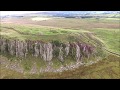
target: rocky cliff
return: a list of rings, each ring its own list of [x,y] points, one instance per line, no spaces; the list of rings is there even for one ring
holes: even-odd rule
[[[62,62],[64,62],[65,58],[67,58],[69,56],[76,60],[77,62],[81,60],[81,59],[85,57],[88,58],[94,53],[95,49],[93,46],[79,42],[67,43],[61,43],[57,41],[57,44],[55,41],[46,43],[41,41],[34,41],[28,40],[24,41],[16,40],[8,40],[4,38],[1,38],[0,41],[0,47],[1,45],[0,51],[2,54],[7,53],[11,55],[13,55],[17,57],[25,58],[30,55],[32,55],[34,57],[43,59],[45,61],[50,61],[54,58],[53,57],[57,58]]]

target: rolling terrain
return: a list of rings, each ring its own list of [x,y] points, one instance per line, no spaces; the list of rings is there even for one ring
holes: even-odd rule
[[[0,28],[1,42],[1,58],[0,57],[1,68],[0,70],[1,74],[0,78],[30,78],[28,79],[35,78],[65,78],[69,79],[72,78],[77,79],[75,78],[82,79],[110,79],[110,78],[114,79],[119,79],[120,77],[120,33],[119,18],[98,18],[100,19],[92,18],[72,18],[50,17],[50,19],[49,19],[38,17],[37,18],[33,17],[24,17],[20,18],[8,18],[2,19]],[[23,45],[29,45],[31,42],[35,49],[30,49],[35,51],[33,52],[35,53],[31,52],[27,47],[29,53],[25,53],[22,56],[22,51],[17,50],[21,53],[16,54],[16,50],[18,49],[13,50],[16,46],[18,44],[11,44],[13,43],[17,43],[21,45],[19,42],[23,43]],[[41,54],[39,55],[37,52],[38,48],[37,48],[35,43],[37,43],[37,45],[45,45],[49,47],[50,48],[45,50],[48,51],[53,49],[53,52],[49,52],[53,54],[53,56],[46,54],[50,57],[46,60],[44,56],[40,56],[45,54]],[[5,44],[3,44],[4,42],[8,44],[7,48],[10,48],[5,51],[7,49],[2,49],[3,48]],[[82,52],[82,44],[84,49],[85,46],[87,53],[83,50]],[[70,48],[69,53],[68,51],[68,47]],[[80,56],[79,53],[80,52],[81,52]],[[9,46],[10,44],[11,48]],[[41,44],[38,43],[40,42]],[[70,44],[71,46],[68,45]],[[54,48],[52,47],[55,46]],[[79,50],[81,47],[80,51]],[[15,56],[17,55],[18,57]]]

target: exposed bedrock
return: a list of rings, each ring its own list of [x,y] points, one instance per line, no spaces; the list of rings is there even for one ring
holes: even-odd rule
[[[24,58],[30,55],[34,57],[43,59],[45,61],[50,61],[54,58],[53,57],[60,59],[59,60],[63,62],[67,56],[72,57],[77,61],[80,61],[82,57],[86,57],[89,58],[94,52],[95,48],[93,46],[86,44],[85,44],[78,42],[71,43],[67,42],[69,43],[63,43],[65,44],[62,43],[56,44],[52,42],[45,43],[40,41],[34,41],[28,40],[24,41],[16,40],[9,40],[2,38],[0,40],[0,50],[2,54],[7,53],[11,55],[15,55],[13,56]]]

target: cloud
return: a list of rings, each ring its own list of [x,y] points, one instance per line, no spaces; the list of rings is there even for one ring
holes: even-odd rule
[[[21,14],[31,13],[42,12],[46,12],[44,11],[1,11],[0,14],[1,16],[8,15]]]

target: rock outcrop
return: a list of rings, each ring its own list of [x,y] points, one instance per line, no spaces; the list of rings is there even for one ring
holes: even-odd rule
[[[67,43],[65,49],[66,53],[66,57],[69,53],[70,45],[71,44]]]
[[[43,52],[42,55],[44,60],[47,61],[51,61],[53,56],[52,51],[53,53],[52,44],[50,43],[45,44],[43,46],[43,50],[42,48]]]
[[[53,57],[59,58],[58,59],[63,62],[67,56],[74,57],[74,60],[75,58],[77,62],[81,61],[82,56],[83,57],[87,57],[88,59],[93,52],[94,52],[94,48],[92,46],[78,42],[73,43],[69,43],[63,44],[62,42],[59,46],[59,43],[55,45],[54,43],[50,42],[46,43],[39,41],[32,41],[28,40],[24,41],[16,40],[9,40],[2,38],[0,40],[0,44],[1,48],[0,49],[1,53],[7,53],[11,55],[16,55],[14,56],[24,58],[28,56],[28,55],[32,55],[34,57],[43,59],[45,61],[50,61],[54,58]],[[57,54],[52,54],[55,53]]]
[[[76,44],[75,43],[76,47],[76,57],[77,63],[80,59],[81,57],[80,53],[81,55],[80,51],[80,47]]]
[[[63,56],[63,47],[61,47],[63,46],[59,47],[59,56],[58,57],[61,62],[63,62],[64,61]]]

